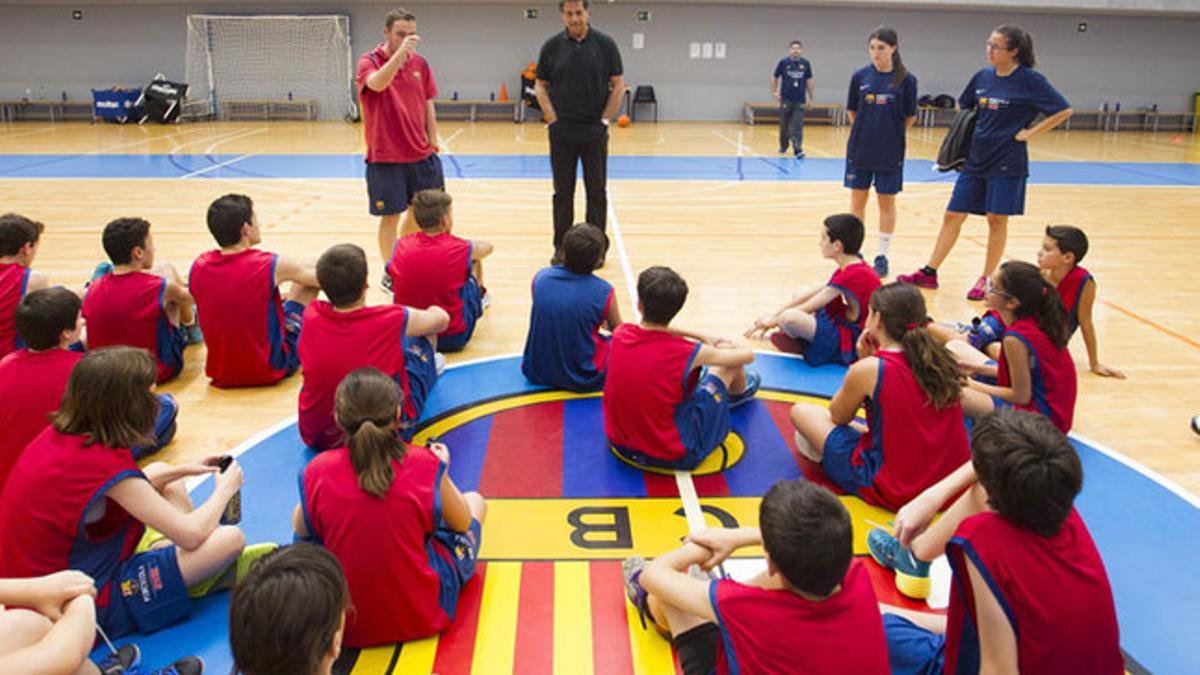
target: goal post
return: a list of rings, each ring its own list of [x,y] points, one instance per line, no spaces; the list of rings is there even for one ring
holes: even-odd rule
[[[356,119],[357,111],[348,15],[224,15],[192,14],[187,17],[186,67],[190,104],[220,119],[228,119],[231,110],[261,105],[265,116],[275,109],[302,109],[317,119]]]

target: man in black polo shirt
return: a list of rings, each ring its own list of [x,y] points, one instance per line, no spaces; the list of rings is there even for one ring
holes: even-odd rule
[[[615,42],[607,35],[589,27],[589,0],[560,0],[559,6],[566,29],[545,42],[539,56],[535,92],[548,127],[554,190],[553,204],[555,253],[551,264],[561,262],[561,240],[574,221],[574,198],[577,162],[581,161],[586,192],[586,221],[604,229],[606,225],[607,200],[606,191],[606,169],[609,120],[617,111],[625,88],[620,54]]]

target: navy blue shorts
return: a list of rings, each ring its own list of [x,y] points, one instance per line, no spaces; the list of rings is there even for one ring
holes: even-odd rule
[[[156,419],[153,444],[135,447],[131,449],[135,462],[160,450],[172,440],[177,430],[176,422],[179,410],[178,404],[172,395],[163,393],[158,395],[159,409]]]
[[[882,619],[887,642],[890,670],[893,675],[938,675],[944,672],[944,658],[945,636],[931,632],[914,624],[909,620],[894,614],[884,613]]]
[[[824,365],[830,363],[848,365],[855,360],[855,353],[843,354],[841,346],[842,342],[841,327],[832,319],[828,315],[825,308],[821,308],[815,316],[816,322],[816,331],[811,341],[799,339],[806,364],[813,366]],[[857,334],[853,337],[857,341]]]
[[[366,163],[366,173],[371,215],[380,216],[403,213],[411,202],[417,192],[428,189],[444,189],[444,179],[442,165],[437,154],[431,154],[428,158],[416,162],[406,163]]]
[[[298,351],[298,342],[302,329],[305,305],[293,300],[288,300],[283,303],[285,330],[284,340],[286,347],[284,368],[289,376],[295,373],[300,365],[300,359]]]
[[[876,193],[885,195],[896,194],[902,191],[903,181],[903,168],[888,172],[882,172],[852,167],[847,159],[845,174],[844,185],[848,189],[867,190],[874,184]]]
[[[1022,215],[1024,211],[1026,177],[987,177],[960,173],[956,182],[951,199],[946,208],[947,211],[980,215],[992,214],[1003,215]]]
[[[873,476],[866,475],[867,466],[861,465],[855,466],[852,462],[854,451],[863,435],[851,425],[838,425],[830,432],[824,443],[821,467],[824,474],[841,489],[850,494],[858,494],[861,489],[872,486]]]
[[[153,632],[180,622],[190,616],[191,604],[178,564],[176,546],[170,545],[136,554],[120,567],[112,582],[108,607],[97,607],[97,621],[111,639],[136,632]]]
[[[405,354],[405,369],[407,374],[409,386],[409,397],[415,410],[416,418],[403,420],[411,424],[411,428],[415,431],[415,422],[419,419],[429,393],[436,382],[437,376],[435,354],[433,347],[428,338],[403,336],[402,344]]]
[[[444,353],[458,352],[465,348],[472,336],[478,319],[482,314],[482,292],[477,280],[472,276],[468,276],[467,281],[459,292],[463,305],[463,319],[466,326],[464,331],[451,335],[439,335],[438,340],[437,350]]]
[[[631,463],[656,468],[691,470],[698,466],[707,456],[720,446],[729,433],[730,428],[729,395],[723,381],[714,375],[705,373],[700,379],[691,397],[676,413],[677,430],[685,450],[684,456],[674,460],[665,460],[647,455],[642,452],[612,444],[613,450]]]
[[[443,523],[434,533],[430,546],[430,563],[440,577],[439,605],[452,620],[454,618],[456,606],[461,589],[474,574],[482,538],[480,522],[473,518],[467,533],[460,533],[451,529]],[[450,555],[446,557],[431,547],[440,547]]]
[[[157,360],[168,367],[170,371],[158,382],[160,383],[168,381],[178,376],[184,364],[183,355],[184,348],[187,343],[186,333],[183,328],[173,325],[163,317],[158,323],[156,341]]]

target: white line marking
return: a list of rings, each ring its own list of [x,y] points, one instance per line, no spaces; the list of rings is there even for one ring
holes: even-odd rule
[[[1070,432],[1070,436],[1144,476],[1180,498],[1195,508],[1200,509],[1200,498],[1190,493],[1181,486],[1140,462],[1129,457],[1107,446],[1075,432]]]
[[[181,176],[180,179],[189,179],[209,172],[221,168],[234,164],[255,155],[255,153],[247,153],[226,161],[215,164],[192,172]]]
[[[258,128],[237,133],[222,139],[216,140],[205,149],[202,154],[208,155],[215,153],[216,148],[228,142],[238,139],[266,132],[269,129],[266,127]]]

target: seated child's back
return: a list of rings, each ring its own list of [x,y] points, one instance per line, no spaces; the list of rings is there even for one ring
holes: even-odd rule
[[[9,213],[0,216],[0,358],[22,347],[14,325],[14,316],[18,304],[27,293],[46,286],[45,277],[30,270],[44,227],[43,224],[16,214]]]
[[[521,372],[533,383],[575,391],[594,391],[603,388],[610,340],[599,333],[600,328],[607,323],[611,329],[621,322],[612,285],[592,273],[603,256],[607,244],[603,232],[593,225],[581,223],[568,230],[563,241],[564,264],[541,269],[535,276],[532,285],[533,301]]]

